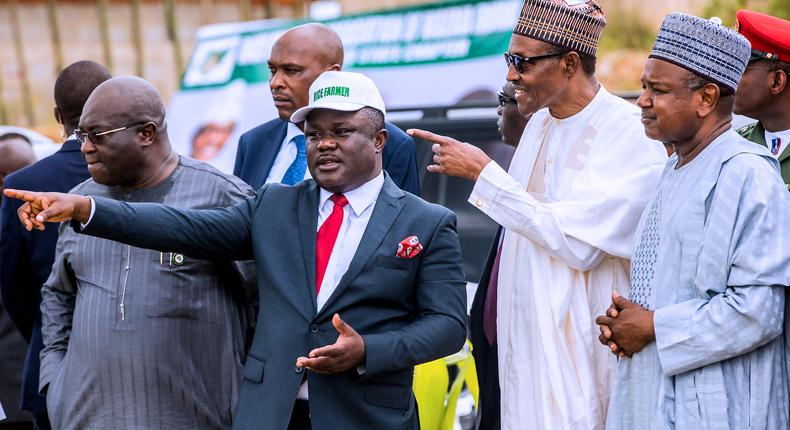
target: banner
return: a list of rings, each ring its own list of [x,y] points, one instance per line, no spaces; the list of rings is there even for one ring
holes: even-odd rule
[[[463,101],[492,100],[505,81],[506,68],[501,54],[507,50],[511,34],[522,3],[518,0],[485,1],[481,0],[427,5],[338,18],[324,22],[338,32],[344,44],[345,54],[344,70],[361,72],[372,78],[378,86],[388,109],[397,109],[455,105]],[[171,141],[178,152],[210,163],[226,172],[232,172],[238,138],[243,132],[277,117],[268,86],[269,71],[267,62],[273,43],[288,29],[305,21],[267,20],[263,21],[213,25],[201,29],[178,93],[174,95],[168,110],[168,124]]]

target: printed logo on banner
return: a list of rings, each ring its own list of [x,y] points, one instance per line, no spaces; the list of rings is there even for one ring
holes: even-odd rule
[[[229,81],[233,75],[236,65],[237,50],[240,40],[238,35],[210,40],[202,42],[197,46],[194,52],[193,58],[184,76],[183,83],[188,86],[199,86],[221,84]]]

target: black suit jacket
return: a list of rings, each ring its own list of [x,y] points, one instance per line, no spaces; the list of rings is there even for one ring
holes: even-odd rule
[[[478,428],[482,430],[497,430],[501,428],[500,411],[500,391],[498,375],[498,364],[497,341],[490,346],[483,330],[483,315],[491,272],[503,231],[503,227],[499,227],[496,234],[477,288],[470,311],[469,336],[473,346],[473,354],[475,361],[479,387],[479,407],[477,417]]]
[[[234,429],[286,429],[304,372],[295,366],[295,360],[317,347],[334,343],[339,337],[330,320],[336,312],[364,338],[366,349],[365,373],[361,377],[356,369],[332,375],[307,374],[312,429],[419,429],[412,387],[413,366],[454,353],[462,347],[466,337],[465,286],[459,242],[455,228],[455,215],[447,209],[402,191],[387,177],[355,256],[339,284],[322,309],[316,309],[315,252],[319,189],[312,179],[293,186],[267,184],[255,197],[227,209],[181,210],[154,204],[133,204],[96,198],[96,211],[84,233],[153,249],[166,249],[205,259],[254,259],[258,275],[260,310],[254,340],[243,371],[244,379],[234,420]],[[425,248],[413,259],[395,258],[398,242],[415,234]]]
[[[233,173],[257,190],[265,183],[287,132],[287,122],[278,118],[249,130],[240,137],[237,152]],[[386,127],[388,138],[382,154],[383,168],[398,187],[419,197],[420,191],[417,168],[416,147],[413,138],[408,135],[393,124],[387,122]]]
[[[0,289],[3,303],[10,317],[22,335],[29,343],[23,378],[21,409],[37,413],[46,412],[44,398],[38,393],[39,373],[39,353],[43,347],[40,329],[40,289],[49,276],[54,260],[59,225],[49,223],[43,232],[27,232],[19,221],[16,212],[22,202],[15,199],[3,198],[0,208]],[[80,151],[80,144],[75,139],[64,142],[58,152],[8,176],[5,180],[5,188],[65,193],[90,177],[85,159]]]

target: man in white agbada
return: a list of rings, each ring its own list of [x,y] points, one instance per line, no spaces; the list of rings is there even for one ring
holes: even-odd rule
[[[787,372],[782,334],[786,287],[790,284],[790,207],[777,162],[767,149],[744,140],[731,127],[734,94],[750,56],[750,43],[741,35],[714,22],[683,14],[670,14],[664,21],[642,75],[643,92],[637,103],[642,109],[646,135],[674,145],[675,153],[668,161],[657,190],[639,224],[632,267],[630,300],[616,295],[608,316],[596,318],[601,327],[600,341],[620,355],[606,429],[731,429],[787,430],[790,426]]]
[[[494,244],[494,255],[479,285],[472,312],[471,336],[477,358],[495,349],[501,397],[501,427],[507,429],[602,429],[616,360],[596,343],[594,317],[607,309],[612,291],[629,291],[629,262],[634,230],[647,201],[654,190],[667,155],[662,145],[645,137],[638,108],[604,90],[594,76],[597,41],[606,21],[600,7],[593,1],[526,0],[505,56],[508,66],[507,79],[513,83],[521,115],[532,115],[507,173],[475,146],[414,129],[410,134],[433,142],[435,164],[428,170],[477,181],[469,201],[503,227],[502,242]],[[486,384],[485,370],[480,370],[481,385]],[[481,410],[488,407],[482,400]]]

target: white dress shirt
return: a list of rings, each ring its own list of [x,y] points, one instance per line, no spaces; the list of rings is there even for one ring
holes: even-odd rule
[[[785,131],[771,132],[765,131],[764,135],[767,147],[773,156],[777,159],[785,152],[787,151],[787,147],[790,146],[790,130],[783,130]],[[776,154],[772,153],[772,139],[776,139],[776,138],[780,139],[780,145]]]
[[[329,259],[320,290],[317,296],[317,310],[321,310],[338,285],[345,274],[356,252],[369,221],[379,194],[384,184],[384,177],[383,172],[373,179],[353,190],[343,193],[349,203],[344,208],[343,221]],[[317,231],[331,214],[335,204],[329,199],[334,193],[321,188],[319,198]],[[299,389],[297,399],[308,400],[307,382],[305,381]]]
[[[288,122],[286,135],[277,154],[273,165],[265,182],[266,183],[280,183],[287,170],[296,158],[298,150],[295,142],[292,141],[294,137],[301,135],[304,136],[303,132],[294,123]],[[305,175],[304,179],[311,179],[309,169],[305,169]]]

